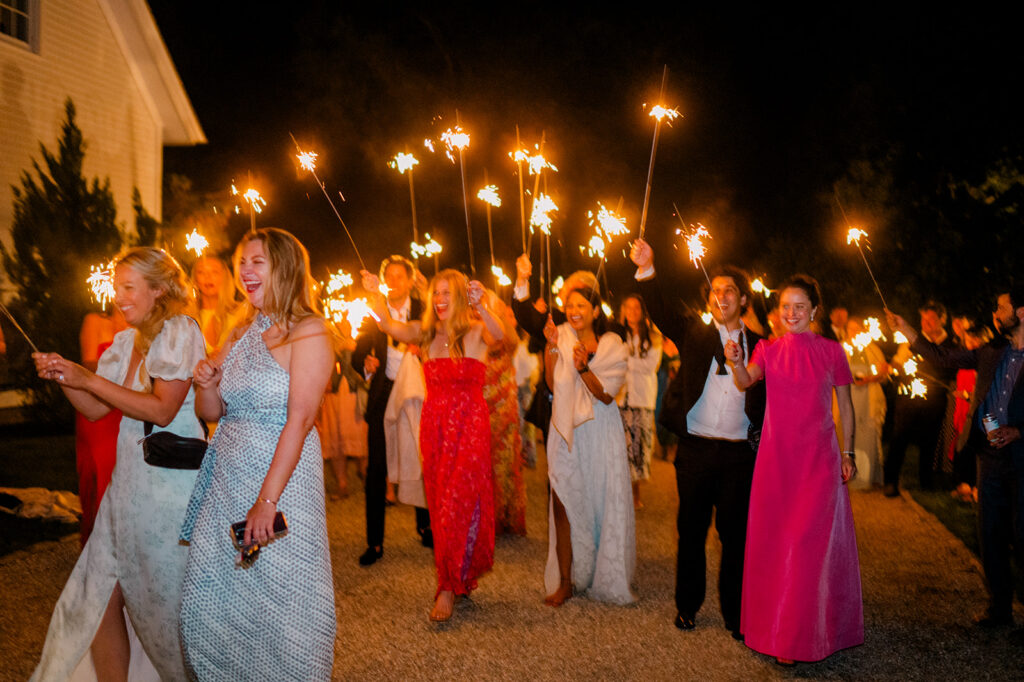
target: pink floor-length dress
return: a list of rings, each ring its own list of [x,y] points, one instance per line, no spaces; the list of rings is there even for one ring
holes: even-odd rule
[[[840,345],[810,332],[786,335],[773,342],[760,341],[750,361],[763,370],[767,391],[767,409],[754,472],[749,510],[742,598],[741,627],[747,646],[764,654],[799,661],[820,661],[834,652],[863,643],[863,608],[857,547],[848,490],[841,482],[840,453],[831,408],[833,387],[853,383],[848,364]]]

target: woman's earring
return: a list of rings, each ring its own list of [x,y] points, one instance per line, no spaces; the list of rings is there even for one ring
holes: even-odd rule
[[[813,311],[810,315],[810,321],[813,321],[814,319],[814,315]]]

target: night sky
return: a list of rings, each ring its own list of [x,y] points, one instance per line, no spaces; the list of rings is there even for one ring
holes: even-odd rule
[[[516,175],[506,153],[514,148],[517,123],[525,143],[546,138],[545,156],[559,167],[547,186],[561,208],[555,223],[554,272],[596,265],[576,248],[589,233],[584,215],[600,201],[614,207],[621,197],[630,226],[638,226],[654,126],[642,105],[656,101],[664,64],[669,68],[665,104],[677,106],[683,117],[661,131],[647,229],[662,269],[690,267],[679,254],[670,255],[676,221],[673,201],[686,221],[706,223],[713,236],[710,256],[781,276],[802,268],[800,263],[764,262],[767,241],[839,248],[846,226],[836,207],[833,188],[861,160],[883,157],[893,149],[965,178],[980,178],[993,159],[1021,152],[1018,99],[1022,56],[1013,18],[959,13],[916,13],[855,7],[800,13],[769,8],[727,12],[619,6],[613,11],[553,9],[543,4],[408,9],[383,2],[375,12],[338,9],[339,3],[203,3],[153,1],[151,7],[210,144],[166,151],[164,172],[188,175],[199,192],[218,192],[251,174],[269,204],[257,222],[293,230],[310,248],[315,267],[357,267],[351,247],[312,178],[298,169],[288,132],[321,154],[317,170],[333,196],[346,195],[339,208],[370,268],[390,252],[407,253],[411,234],[408,181],[385,164],[397,151],[410,150],[421,160],[414,175],[420,232],[429,231],[445,245],[441,266],[469,268],[458,166],[423,149],[422,140],[454,124],[456,107],[472,139],[466,161],[477,269],[489,267],[484,206],[473,197],[487,175],[500,188],[505,204],[494,212],[496,252],[507,272],[521,249]],[[632,273],[617,243],[608,258],[613,287]],[[875,250],[885,249],[898,225],[870,224]],[[846,208],[853,223],[861,208],[852,196]],[[248,221],[235,217],[229,227],[235,235]]]

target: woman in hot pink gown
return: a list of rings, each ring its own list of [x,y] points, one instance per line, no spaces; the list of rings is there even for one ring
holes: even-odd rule
[[[836,651],[863,643],[863,611],[857,547],[849,496],[845,483],[856,474],[852,433],[844,434],[841,454],[831,410],[833,388],[836,389],[842,424],[854,424],[850,387],[852,377],[842,347],[808,329],[819,309],[820,295],[813,279],[799,275],[781,287],[781,318],[787,334],[771,342],[759,342],[746,369],[742,367],[740,349],[727,347],[726,354],[736,364],[736,381],[742,389],[764,376],[767,390],[767,409],[752,482],[743,579],[741,631],[749,648],[776,657],[781,664],[822,660]]]

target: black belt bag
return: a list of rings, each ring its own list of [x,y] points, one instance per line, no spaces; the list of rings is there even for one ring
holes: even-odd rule
[[[209,433],[204,421],[199,419],[205,438],[186,438],[167,431],[152,433],[154,424],[148,421],[144,422],[144,437],[141,441],[143,448],[144,461],[151,466],[173,469],[186,470],[194,470],[199,469],[208,446],[207,440]]]

